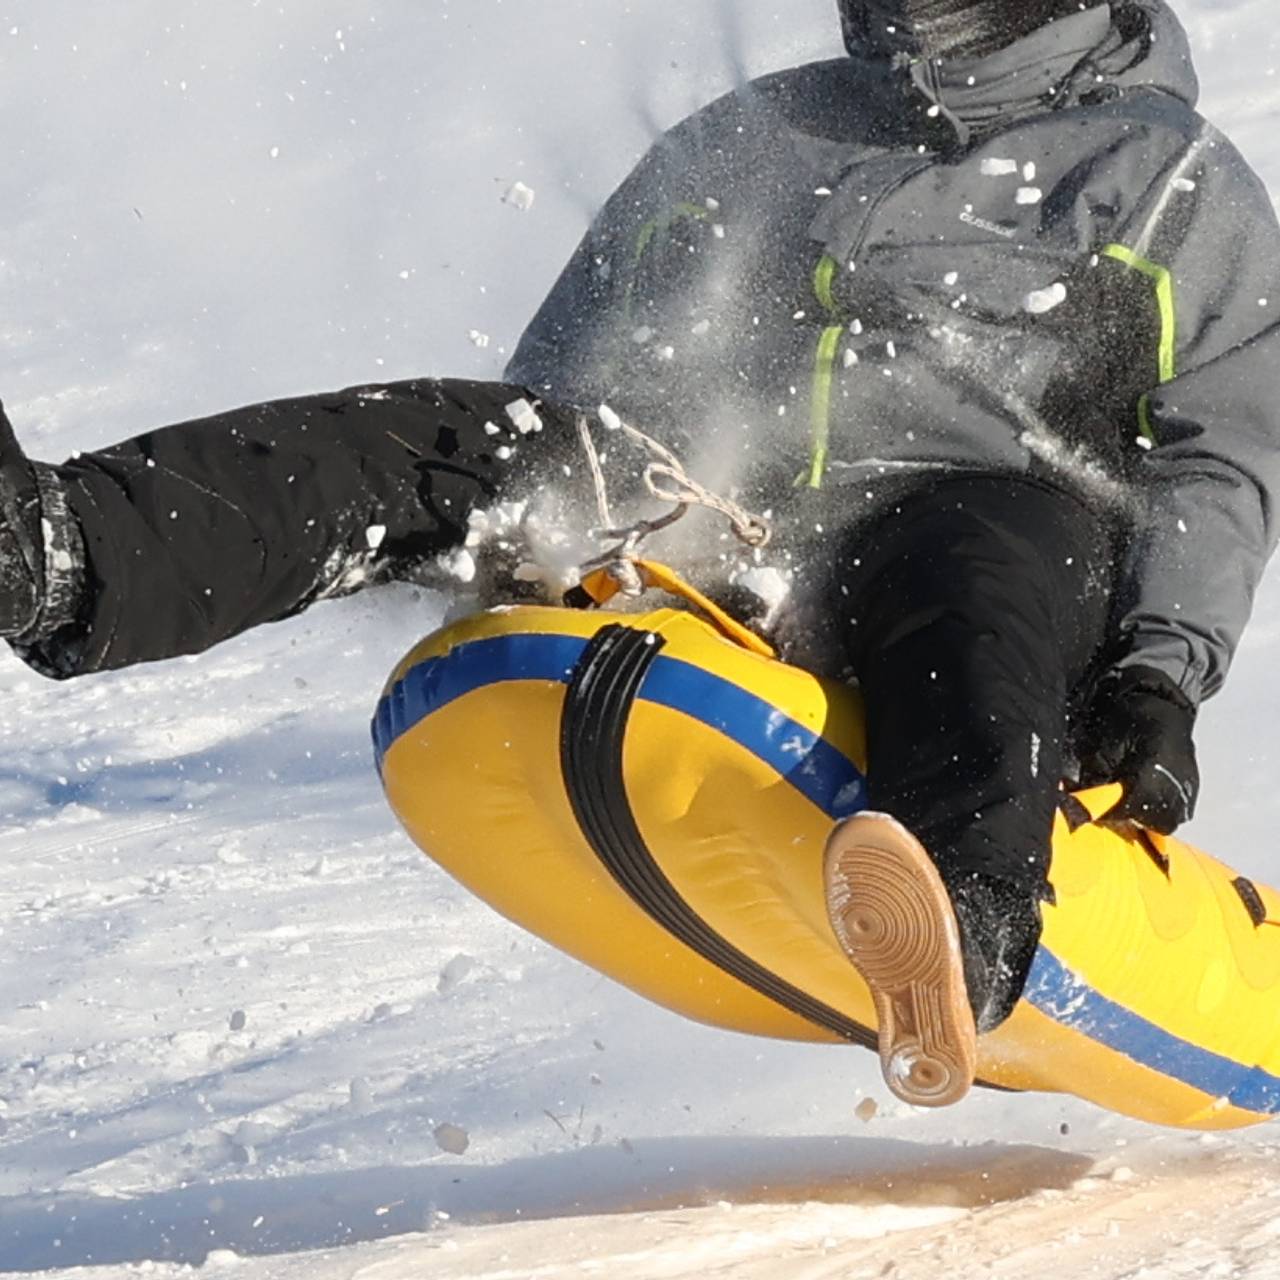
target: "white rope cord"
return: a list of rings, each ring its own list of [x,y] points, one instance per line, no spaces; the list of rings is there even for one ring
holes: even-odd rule
[[[612,527],[613,522],[608,499],[607,485],[599,455],[594,443],[588,420],[585,415],[579,415],[577,422],[578,434],[586,455],[594,486],[600,528],[604,530]]]
[[[643,587],[631,561],[637,557],[644,540],[682,518],[692,507],[702,507],[725,516],[738,540],[753,549],[766,547],[773,533],[767,521],[690,477],[677,456],[656,439],[620,420],[616,425],[626,439],[652,456],[642,475],[647,492],[656,500],[673,504],[674,509],[666,515],[620,528],[613,527],[606,476],[586,416],[580,415],[577,422],[579,436],[585,452],[594,487],[601,536],[617,543],[610,550],[583,565],[584,570],[608,565],[627,594],[638,594]]]
[[[699,506],[719,513],[727,518],[736,537],[747,546],[756,549],[763,548],[771,539],[772,529],[764,518],[748,511],[739,504],[709,489],[688,475],[679,464],[672,466],[661,463],[649,463],[643,476],[648,491],[655,499],[680,504],[685,511],[692,506]],[[661,478],[672,482],[673,489],[663,489],[658,482]]]

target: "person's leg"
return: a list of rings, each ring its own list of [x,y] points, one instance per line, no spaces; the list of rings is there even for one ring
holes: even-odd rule
[[[540,407],[545,432],[520,431],[506,407],[530,395],[518,386],[450,380],[420,380],[255,405],[148,433],[43,471],[46,491],[62,503],[79,536],[84,563],[74,616],[18,635],[15,648],[48,675],[68,676],[201,651],[254,625],[294,614],[314,601],[398,576],[463,543],[471,509],[499,496],[509,478],[525,473],[527,452],[541,453],[564,430],[566,415]]]
[[[1019,995],[1040,934],[1039,902],[1046,896],[1052,827],[1064,768],[1071,694],[1086,677],[1104,635],[1108,608],[1112,536],[1107,521],[1072,497],[1035,483],[1012,479],[976,478],[943,481],[873,529],[854,590],[850,656],[866,701],[870,806],[898,818],[929,851],[948,889],[962,929],[969,996],[981,1031],[1003,1022]]]

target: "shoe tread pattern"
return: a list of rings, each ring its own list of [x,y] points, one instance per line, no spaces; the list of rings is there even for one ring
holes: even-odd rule
[[[839,943],[870,989],[877,1010],[879,1052],[886,1082],[895,1095],[911,1105],[940,1107],[959,1101],[971,1089],[977,1064],[976,1032],[964,981],[959,932],[946,890],[926,851],[904,827],[886,815],[860,814],[837,827],[826,846],[825,869],[828,915]]]

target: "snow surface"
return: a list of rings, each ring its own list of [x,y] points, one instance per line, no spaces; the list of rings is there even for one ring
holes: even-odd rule
[[[831,1276],[1263,1277],[1280,1275],[1280,1140],[1271,1128],[1203,1140],[1126,1123],[1065,1099],[982,1095],[943,1115],[909,1112],[886,1098],[871,1054],[755,1041],[686,1024],[574,964],[497,918],[422,859],[392,822],[370,765],[366,721],[387,669],[449,606],[446,598],[395,587],[317,609],[200,658],[55,687],[0,656],[0,1272],[92,1267],[85,1275],[174,1275],[193,1265],[248,1278]],[[0,391],[32,452],[49,458],[239,402],[420,373],[493,376],[598,203],[660,130],[742,77],[839,50],[830,0],[149,0],[11,0],[0,17],[0,100],[6,120]],[[1280,594],[1273,574],[1229,689],[1203,716],[1205,805],[1192,834],[1251,874],[1280,881],[1272,834],[1280,812]],[[1208,108],[1280,193],[1278,46],[1272,0],[1195,0],[1182,6],[1200,55]]]

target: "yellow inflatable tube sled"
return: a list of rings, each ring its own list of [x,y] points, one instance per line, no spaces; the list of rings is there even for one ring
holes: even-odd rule
[[[372,730],[388,800],[413,839],[452,875],[510,919],[654,1001],[705,1023],[766,1036],[875,1047],[872,998],[830,930],[823,893],[823,849],[834,823],[863,808],[864,732],[857,693],[771,658],[760,641],[718,614],[719,628],[682,609],[624,614],[522,606],[474,616],[425,639],[397,666],[382,697]],[[1051,880],[1055,893],[1026,991],[1009,1022],[980,1040],[979,1081],[998,1088],[1068,1092],[1125,1115],[1167,1125],[1219,1130],[1262,1122],[1280,1110],[1280,899],[1187,845],[1097,824],[1114,795],[1066,800],[1054,837]]]

